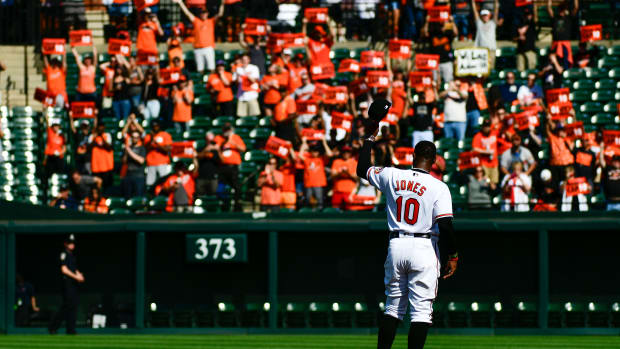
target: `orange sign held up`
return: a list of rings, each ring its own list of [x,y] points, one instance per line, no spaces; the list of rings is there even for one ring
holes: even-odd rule
[[[573,111],[573,107],[571,102],[557,102],[553,103],[549,103],[549,111],[551,115],[553,120],[562,120],[568,118],[571,114],[572,109]]]
[[[603,141],[606,147],[607,146],[611,146],[620,147],[620,131],[616,130],[604,130],[603,133]]]
[[[384,88],[388,88],[389,86],[389,72],[387,71],[368,71],[367,74],[367,83],[369,87]]]
[[[450,16],[450,7],[448,6],[433,6],[428,10],[429,20],[431,22],[446,22],[449,20]]]
[[[141,51],[137,51],[137,64],[140,65],[157,65],[158,63],[158,54],[150,52]]]
[[[265,150],[270,153],[281,158],[286,159],[289,155],[292,148],[291,142],[282,139],[274,136],[270,136],[267,140],[265,146]]]
[[[262,36],[267,35],[267,20],[265,19],[246,18],[245,21],[244,35]]]
[[[74,30],[69,32],[70,41],[70,45],[73,47],[80,46],[92,46],[93,42],[92,38],[92,34],[91,30]]]
[[[521,131],[529,129],[530,125],[535,127],[539,126],[539,119],[537,111],[522,111],[524,112],[517,113],[513,115],[514,121],[515,126]]]
[[[403,40],[393,39],[388,42],[389,57],[396,59],[410,59],[412,52],[411,48],[413,42],[410,40]]]
[[[300,47],[304,47],[304,35],[301,33],[269,33],[267,41],[267,47],[270,52],[280,52],[283,48]]]
[[[476,152],[472,151],[468,151],[470,152],[464,152],[459,154],[458,162],[458,166],[459,170],[463,170],[467,169],[474,168],[480,165],[480,154]]]
[[[328,87],[325,92],[323,103],[328,104],[345,104],[348,99],[348,92],[346,86],[335,86],[333,87]]]
[[[433,79],[431,71],[412,71],[409,75],[409,83],[410,87],[415,88],[422,88],[431,87]]]
[[[560,102],[565,103],[570,101],[570,90],[567,88],[555,88],[557,89],[553,89],[547,90],[546,95],[546,101],[548,104]]]
[[[439,55],[431,54],[416,54],[415,59],[415,66],[416,70],[437,70],[439,66]]]
[[[515,0],[515,6],[518,7],[527,6],[533,4],[533,0]]]
[[[195,150],[194,146],[195,142],[193,141],[181,141],[177,142],[173,142],[171,145],[171,156],[174,158],[193,158]]]
[[[592,25],[580,26],[580,34],[581,42],[589,42],[598,41],[602,40],[602,25],[600,24],[596,24]]]
[[[34,99],[42,103],[45,108],[50,107],[54,105],[55,105],[55,96],[51,94],[47,91],[39,88],[36,88],[34,94]]]
[[[349,72],[354,73],[359,73],[360,71],[360,63],[353,59],[345,59],[340,62],[340,64],[338,70],[339,73],[345,73]]]
[[[182,74],[180,69],[178,68],[164,68],[160,70],[160,79],[162,80],[161,84],[164,85],[173,84],[181,80],[181,76]]]
[[[323,130],[314,129],[310,128],[304,128],[301,133],[302,137],[304,137],[308,140],[310,141],[323,139],[325,135],[325,131]]]
[[[355,97],[359,96],[368,92],[370,88],[366,79],[366,77],[361,77],[349,83],[349,92],[354,94],[352,95],[357,96]]]
[[[335,77],[335,73],[333,64],[329,63],[327,64],[312,65],[310,69],[311,76],[313,80],[321,80],[330,79],[334,77]]]
[[[332,112],[331,125],[332,128],[339,128],[344,130],[347,132],[351,132],[352,130],[353,115],[337,112]]]
[[[326,8],[306,8],[304,12],[304,15],[307,20],[311,23],[326,23],[328,18],[328,9]]]
[[[125,56],[130,56],[131,54],[131,49],[132,45],[131,41],[127,40],[119,39],[109,39],[108,44],[108,54],[110,55],[114,55],[119,54]]]
[[[96,108],[94,102],[71,102],[71,111],[73,119],[82,118],[96,118]]]
[[[159,2],[159,0],[134,0],[134,4],[138,12],[142,11],[143,10],[147,7],[153,6],[158,4]]]
[[[312,100],[300,100],[296,101],[297,113],[303,115],[316,115],[318,111],[318,106],[316,101],[311,99]]]
[[[362,68],[377,69],[382,69],[385,65],[384,52],[380,51],[362,51],[360,58],[360,65]]]
[[[413,164],[413,160],[414,148],[410,147],[398,147],[394,149],[393,161],[394,165],[404,165],[408,166]]]
[[[581,138],[583,137],[585,133],[582,121],[578,121],[564,126],[564,129],[566,133],[568,138],[572,140],[576,139]]]
[[[66,41],[65,39],[48,38],[42,40],[42,54],[47,55],[62,55],[66,53],[65,47]]]
[[[567,180],[566,187],[566,196],[569,197],[576,196],[582,194],[590,194],[591,190],[590,186],[585,177],[579,177],[575,178],[571,178]]]

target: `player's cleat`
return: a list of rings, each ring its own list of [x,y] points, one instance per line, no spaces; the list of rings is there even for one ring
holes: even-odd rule
[[[371,105],[368,111],[368,115],[370,120],[372,121],[368,127],[366,131],[367,135],[373,135],[379,126],[380,121],[385,118],[391,106],[390,102],[384,99],[376,99]]]

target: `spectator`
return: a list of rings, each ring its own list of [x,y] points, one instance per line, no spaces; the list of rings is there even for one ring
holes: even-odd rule
[[[242,161],[241,155],[246,151],[246,146],[243,140],[239,135],[235,134],[231,124],[226,122],[222,127],[222,134],[215,137],[216,144],[220,147],[221,155],[221,164],[219,174],[220,183],[221,182],[228,185],[234,190],[234,211],[240,212],[242,210],[241,201],[241,187],[239,181],[239,166]]]
[[[259,81],[260,79],[260,74],[257,66],[250,64],[250,56],[246,51],[241,58],[241,65],[236,68],[233,78],[239,83],[240,89],[238,93],[237,110],[237,117],[253,116],[257,116],[261,114],[258,100],[260,89]]]
[[[486,119],[482,123],[481,131],[474,136],[472,142],[472,150],[480,154],[481,156],[480,163],[484,171],[486,176],[490,179],[492,183],[498,183],[499,179],[497,146],[497,137],[496,133],[491,132],[491,125],[490,120]]]
[[[169,154],[171,149],[172,139],[170,134],[161,129],[160,121],[154,119],[151,123],[151,131],[144,139],[144,144],[147,151],[146,158],[147,171],[146,184],[148,187],[153,186],[156,182],[169,174],[171,170]]]
[[[553,173],[553,177],[560,181],[564,179],[565,171],[565,167],[574,163],[574,157],[572,153],[573,143],[568,140],[566,132],[562,124],[560,123],[556,123],[552,120],[550,115],[547,116],[546,133],[551,149],[550,159],[551,169]]]
[[[264,40],[264,36],[252,36],[246,37],[244,33],[245,25],[246,24],[242,24],[241,30],[239,33],[239,43],[243,50],[247,50],[250,57],[250,63],[258,67],[260,73],[260,77],[266,76],[266,67],[267,63],[266,54],[266,41]],[[271,27],[267,26],[267,32],[270,33],[270,28]]]
[[[496,183],[493,183],[486,175],[483,167],[478,165],[475,169],[474,174],[468,176],[469,181],[467,186],[468,190],[467,201],[469,209],[477,210],[486,209],[490,209],[492,204],[492,199],[493,193],[496,189]]]
[[[489,65],[492,70],[495,66],[495,51],[497,48],[496,33],[499,17],[499,0],[494,1],[493,16],[491,19],[491,12],[487,9],[482,9],[479,15],[476,7],[475,0],[472,0],[472,7],[476,25],[476,29],[475,46],[489,49]]]
[[[573,64],[572,49],[570,41],[574,39],[573,31],[579,8],[579,0],[574,0],[572,11],[571,11],[567,0],[558,5],[557,14],[554,12],[551,0],[547,0],[547,11],[552,20],[552,42],[551,51],[555,53],[561,66],[565,69],[570,68]]]
[[[168,200],[166,210],[170,212],[176,212],[180,213],[187,212],[191,212],[195,189],[195,183],[191,174],[187,173],[184,162],[177,162],[174,166],[174,173],[169,176],[165,182],[161,191],[161,193],[168,195]]]
[[[592,47],[588,48],[588,42],[580,42],[579,44],[578,51],[575,56],[575,62],[577,63],[574,65],[580,68],[584,68],[589,67],[596,68],[596,64],[600,55],[600,46],[596,46],[592,45]]]
[[[333,155],[324,138],[321,139],[322,146],[317,144],[310,147],[308,145],[305,136],[302,139],[302,145],[299,152],[299,157],[304,165],[304,182],[306,206],[309,206],[311,198],[315,199],[319,210],[323,208],[324,196],[324,190],[327,184],[325,173],[325,162]],[[323,157],[321,154],[321,147],[325,153]]]
[[[505,83],[500,86],[501,100],[502,98],[503,103],[507,103],[511,104],[513,101],[517,100],[518,93],[520,86],[515,83],[515,73],[509,70],[506,74]]]
[[[590,185],[592,186],[596,176],[597,160],[596,162],[597,156],[592,150],[591,143],[584,140],[579,140],[580,146],[573,151],[574,155],[574,163],[575,177],[585,177]]]
[[[159,81],[157,75],[157,70],[153,68],[150,68],[146,71],[142,89],[143,90],[142,94],[141,99],[143,103],[140,108],[144,116],[145,120],[149,121],[153,119],[159,118],[161,106],[159,99],[158,93],[159,87]]]
[[[507,212],[505,211],[525,212],[529,211],[529,194],[531,187],[531,178],[523,172],[523,165],[519,162],[514,162],[512,166],[512,173],[506,174],[503,178],[501,185],[504,196],[504,203],[502,207],[502,211]]]
[[[194,93],[188,81],[183,76],[178,85],[174,85],[172,89],[172,97],[174,105],[173,118],[172,118],[176,132],[187,131],[187,123],[192,120],[192,106],[194,99]]]
[[[167,40],[168,48],[168,62],[172,62],[176,59],[180,60],[179,61],[180,68],[185,68],[185,64],[183,57],[183,50],[181,44],[177,35],[177,27],[172,27],[172,36]]]
[[[331,176],[333,184],[332,207],[344,209],[347,199],[356,188],[358,179],[356,172],[357,161],[352,156],[352,148],[348,146],[341,147],[342,156],[334,160],[331,166]]]
[[[64,28],[68,31],[86,28],[86,24],[85,5],[83,0],[64,0],[61,4],[63,10],[62,19],[66,27]]]
[[[45,150],[45,155],[43,160],[43,164],[45,173],[45,178],[46,180],[50,178],[52,174],[59,173],[63,173],[65,170],[64,156],[66,152],[66,139],[61,133],[60,124],[55,120],[47,129],[47,140]],[[46,113],[45,121],[46,119],[46,126],[50,124],[49,117]]]
[[[282,74],[282,67],[274,63],[269,68],[269,74],[264,76],[261,81],[261,88],[264,94],[263,99],[263,103],[266,116],[273,116],[275,106],[279,103],[282,98],[280,91],[281,87],[285,88],[288,82],[288,75]]]
[[[279,171],[283,174],[283,179],[281,188],[281,207],[287,209],[295,209],[297,200],[296,185],[295,181],[296,171],[296,163],[295,152],[291,151],[288,157],[284,160],[284,164],[281,165]]]
[[[483,85],[479,79],[472,78],[467,82],[463,83],[468,92],[468,96],[466,104],[466,116],[467,120],[466,133],[467,137],[470,137],[478,131],[479,127],[480,111],[488,109],[488,104]]]
[[[271,121],[271,123],[275,130],[275,136],[288,141],[293,144],[297,144],[297,112],[295,100],[292,95],[288,94],[285,88],[281,88],[281,93],[283,97],[275,107],[274,110],[274,115]]]
[[[521,145],[522,140],[520,135],[514,134],[511,138],[512,147],[501,154],[500,161],[502,175],[506,175],[509,174],[509,169],[512,168],[512,164],[516,162],[521,162],[524,168],[526,175],[531,176],[532,172],[536,169],[537,163],[529,149]]]
[[[433,70],[434,78],[438,84],[449,83],[454,80],[453,64],[454,66],[454,56],[452,44],[455,37],[458,36],[458,30],[451,16],[449,21],[444,23],[432,22],[430,21],[430,17],[428,14],[423,29],[423,36],[430,40],[430,53],[439,55],[439,70]]]
[[[126,22],[128,17],[132,11],[132,5],[130,0],[113,0],[112,4],[107,5],[108,16],[110,17],[110,23],[119,26],[123,20]],[[107,2],[102,2],[105,4]]]
[[[89,196],[84,199],[83,210],[85,212],[104,214],[108,214],[108,207],[105,198],[101,196],[99,188],[93,187],[90,192]]]
[[[49,205],[52,207],[61,208],[59,209],[77,210],[79,204],[71,194],[69,188],[64,186],[59,189],[58,195],[50,201]]]
[[[211,195],[215,195],[218,187],[218,170],[220,163],[221,153],[219,147],[215,141],[215,135],[210,131],[205,134],[206,145],[198,152],[194,154],[194,176],[196,179],[196,196]]]
[[[64,108],[68,103],[68,98],[66,90],[66,74],[67,70],[66,61],[66,54],[60,57],[52,57],[50,61],[47,56],[43,56],[44,62],[44,72],[46,76],[47,88],[47,93],[54,98],[54,108]]]
[[[437,154],[436,157],[435,163],[431,166],[431,170],[430,172],[431,176],[439,180],[443,181],[443,175],[446,169],[446,162],[444,158],[441,155]]]
[[[426,103],[421,92],[413,105],[413,115],[410,120],[413,127],[412,140],[412,148],[420,141],[425,140],[433,142],[434,140],[433,130],[434,114],[435,108],[433,103]]]
[[[77,92],[76,101],[88,101],[97,102],[97,89],[95,84],[96,68],[98,63],[96,46],[92,45],[92,56],[83,55],[83,60],[74,47],[72,51],[79,70],[79,78],[77,88],[76,87]]]
[[[535,18],[530,7],[524,7],[524,14],[525,17],[522,23],[518,26],[515,39],[517,43],[517,57],[516,66],[518,71],[524,71],[527,69],[531,70],[536,69],[537,63],[537,55],[536,42],[538,34],[537,32]]]
[[[302,32],[307,37],[305,42],[306,46],[306,51],[309,58],[309,65],[313,66],[318,65],[322,65],[333,66],[330,57],[330,52],[333,45],[333,34],[330,28],[330,34],[328,35],[324,28],[320,25],[315,25],[311,33],[307,36],[308,30],[307,32],[308,19],[304,17],[303,19]]]
[[[216,116],[230,116],[234,115],[234,107],[233,100],[234,98],[231,86],[233,82],[233,75],[225,70],[225,61],[219,60],[216,66],[216,71],[209,76],[206,87],[211,94],[215,95],[216,109]]]
[[[86,174],[91,172],[91,158],[88,146],[88,139],[91,133],[91,129],[89,121],[84,119],[79,122],[79,130],[75,128],[74,122],[71,112],[70,115],[70,126],[73,134],[74,158],[76,167],[80,172]]]
[[[112,107],[112,98],[114,95],[114,80],[116,68],[118,65],[118,60],[116,56],[110,56],[109,61],[101,64],[99,66],[100,71],[103,72],[104,79],[104,83],[102,89],[102,98],[103,96],[102,105],[102,109],[107,109]]]
[[[134,197],[140,197],[145,195],[145,165],[147,153],[142,141],[140,132],[135,130],[131,132],[128,142],[124,142],[124,152],[122,160],[126,167],[126,172],[121,184],[123,196],[127,199]]]
[[[552,176],[550,169],[543,169],[540,173],[540,181],[536,182],[535,190],[538,201],[533,211],[557,211],[557,205],[560,201],[561,197],[559,189],[559,184]]]
[[[536,85],[536,79],[537,75],[534,73],[529,73],[528,76],[527,85],[523,85],[519,87],[517,95],[517,99],[521,105],[526,106],[535,105],[542,106],[544,97],[542,89],[540,86]]]
[[[101,189],[103,181],[99,178],[94,176],[84,175],[80,174],[76,169],[71,172],[71,176],[70,185],[72,194],[71,195],[75,200],[80,201],[86,198],[87,195],[89,195],[91,188],[96,187]]]
[[[471,41],[472,36],[469,31],[470,22],[469,21],[471,12],[471,8],[469,0],[452,0],[452,11],[454,22],[454,24],[457,28],[459,34],[459,40],[462,41],[466,38]]]
[[[261,189],[261,211],[274,212],[279,211],[282,199],[281,196],[281,188],[284,180],[282,172],[277,170],[277,160],[272,156],[268,161],[263,171],[259,175],[257,184]]]
[[[360,178],[360,179],[355,189],[351,193],[347,199],[347,203],[346,210],[357,211],[364,211],[373,210],[376,205],[380,203],[381,196],[381,192],[374,186],[369,183],[366,179]]]
[[[558,61],[557,57],[555,53],[551,52],[548,57],[548,63],[542,67],[538,74],[543,80],[543,86],[545,90],[550,89],[559,88],[562,86],[563,76],[564,69]]]
[[[408,110],[408,96],[406,90],[404,74],[399,70],[395,70],[392,75],[393,75],[391,86],[391,93],[389,98],[392,103],[392,108],[391,106],[390,112],[396,115],[399,120],[406,118],[405,111]]]
[[[105,131],[105,124],[101,123],[96,126],[95,130],[88,140],[88,145],[91,155],[91,173],[95,176],[102,179],[102,186],[104,190],[113,184],[114,154],[112,144],[113,140],[111,135]]]
[[[304,58],[303,54],[299,53],[291,59],[291,63],[284,67],[289,70],[288,89],[288,93],[294,93],[296,90],[304,85],[302,79],[304,75],[308,76],[308,72],[306,67],[304,63]],[[289,49],[284,49],[283,52],[285,55],[292,51]]]
[[[459,141],[464,140],[466,128],[466,102],[468,97],[468,93],[466,90],[462,90],[460,81],[451,81],[447,90],[442,91],[439,95],[440,98],[444,99],[444,134],[446,138],[454,138]]]
[[[34,288],[31,283],[25,281],[19,273],[16,276],[16,285],[15,300],[16,304],[15,309],[15,326],[20,327],[29,326],[31,315],[35,315],[41,310],[37,305],[34,290]]]
[[[315,85],[311,81],[307,72],[301,72],[301,78],[302,86],[296,89],[292,96],[297,101],[306,101],[312,99],[315,91]],[[304,127],[308,125],[315,114],[308,113],[310,114],[298,114],[297,122]]]
[[[131,107],[136,109],[140,107],[142,100],[141,101],[142,91],[142,85],[144,81],[144,74],[142,68],[137,65],[136,57],[130,57],[128,62],[123,58],[122,62],[124,63],[128,73],[128,79],[126,87],[127,95],[131,103]]]
[[[118,120],[122,120],[129,116],[131,108],[131,104],[128,93],[129,78],[125,69],[122,66],[118,65],[115,68],[114,77],[112,81],[112,106],[115,116]]]
[[[183,3],[182,0],[172,0],[179,5],[182,11],[189,19],[192,23],[194,28],[194,54],[196,63],[197,71],[202,75],[204,72],[206,64],[207,71],[212,72],[215,68],[215,53],[214,49],[215,45],[214,30],[216,21],[223,15],[224,11],[225,2],[222,0],[217,14],[210,15],[207,9],[202,8],[198,17],[197,17],[192,14]]]
[[[603,170],[602,187],[607,203],[607,211],[620,211],[620,155],[614,155],[611,164],[607,166],[604,156],[601,150],[600,160]]]
[[[142,20],[138,27],[137,41],[136,44],[138,54],[144,53],[145,54],[158,54],[157,41],[157,36],[163,36],[164,32],[155,13],[148,7],[141,12]]]
[[[578,211],[588,211],[587,197],[583,194],[579,194],[572,196],[568,196],[567,185],[569,180],[576,179],[574,166],[570,165],[565,167],[565,177],[564,181],[560,182],[560,186],[562,193],[561,212]]]

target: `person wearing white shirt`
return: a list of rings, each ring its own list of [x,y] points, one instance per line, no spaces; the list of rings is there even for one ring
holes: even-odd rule
[[[491,11],[485,8],[478,13],[475,0],[472,0],[472,5],[476,26],[475,46],[489,49],[489,63],[490,69],[493,69],[495,65],[495,50],[497,49],[496,32],[499,15],[499,4],[498,0],[495,0],[493,11],[493,17],[491,17]]]
[[[442,91],[439,96],[444,99],[444,134],[446,138],[454,138],[460,141],[464,139],[466,127],[466,103],[468,95],[468,91],[460,89],[461,82],[457,80],[455,81],[451,81],[447,90]]]
[[[510,211],[521,212],[525,212],[529,211],[529,193],[531,189],[531,177],[523,172],[523,164],[520,162],[514,162],[512,166],[513,172],[505,175],[501,183],[504,199],[502,209],[505,212]]]
[[[254,116],[260,116],[260,108],[258,100],[260,89],[259,81],[260,79],[260,73],[258,67],[250,63],[250,57],[248,53],[244,53],[241,59],[242,63],[236,70],[234,73],[233,79],[239,83],[239,89],[237,95],[238,99],[237,108],[237,117]]]

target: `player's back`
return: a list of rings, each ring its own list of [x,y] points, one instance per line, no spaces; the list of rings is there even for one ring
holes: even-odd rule
[[[452,216],[452,206],[450,193],[446,184],[431,176],[428,172],[419,169],[405,170],[389,167],[385,168],[371,167],[368,172],[369,182],[380,189],[385,196],[388,218],[389,231],[403,231],[415,233],[429,233],[437,218]]]

